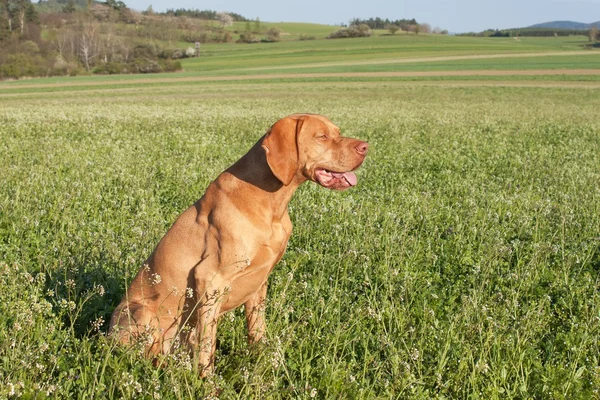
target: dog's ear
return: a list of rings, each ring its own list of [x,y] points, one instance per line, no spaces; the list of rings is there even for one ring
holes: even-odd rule
[[[298,149],[297,138],[303,123],[303,118],[286,117],[276,122],[265,135],[262,144],[262,148],[265,149],[267,162],[271,170],[277,179],[281,181],[287,187],[291,182],[298,169]]]

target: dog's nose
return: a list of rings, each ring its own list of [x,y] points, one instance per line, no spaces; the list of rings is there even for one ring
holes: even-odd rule
[[[359,142],[359,143],[356,147],[355,145],[355,149],[359,154],[364,155],[367,153],[368,147],[368,143],[366,142]]]

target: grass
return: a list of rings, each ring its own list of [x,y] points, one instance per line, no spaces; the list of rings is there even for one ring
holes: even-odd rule
[[[600,397],[600,189],[600,125],[598,118],[597,76],[549,77],[337,78],[231,81],[184,81],[171,74],[140,82],[138,77],[92,77],[60,82],[56,88],[35,87],[52,79],[0,84],[0,398],[242,398],[357,398],[587,399]],[[156,369],[140,355],[140,348],[121,348],[105,335],[108,318],[138,268],[181,211],[198,198],[216,175],[246,152],[276,119],[300,110],[325,114],[341,127],[344,134],[369,140],[370,154],[358,173],[358,186],[345,192],[331,192],[307,182],[296,194],[289,209],[295,228],[286,254],[271,276],[267,309],[268,343],[260,348],[246,346],[243,312],[239,309],[220,320],[215,377],[199,380],[191,359],[178,353],[165,368]],[[68,87],[65,82],[80,82],[83,86]]]
[[[348,62],[449,56],[481,54],[526,53],[582,50],[582,46],[587,43],[587,37],[547,38],[525,38],[518,42],[511,38],[477,38],[436,35],[398,35],[396,36],[379,36],[367,38],[321,40],[309,41],[284,41],[277,43],[241,44],[208,44],[203,46],[202,51],[203,56],[185,62],[184,66],[186,70],[202,72],[246,68],[287,66],[317,62],[333,62],[344,63]]]
[[[367,62],[354,63],[333,63],[329,65],[319,66],[315,64],[309,65],[300,65],[282,68],[273,67],[257,69],[249,69],[241,71],[235,70],[227,71],[232,75],[267,73],[271,74],[280,73],[328,73],[351,72],[397,72],[450,71],[488,71],[492,70],[501,71],[521,70],[583,69],[597,69],[600,64],[600,53],[591,53],[574,57],[566,55],[562,56],[509,57],[503,58],[452,60],[425,58],[419,61],[412,59],[407,62],[401,60],[375,60]],[[221,70],[218,75],[226,75]]]
[[[310,73],[448,71],[548,69],[597,69],[599,54],[595,50],[584,51],[584,47],[588,42],[586,37],[523,38],[518,42],[511,38],[478,38],[435,35],[388,35],[368,38],[300,41],[285,41],[277,43],[237,44],[203,44],[201,57],[183,60],[184,72],[165,74],[153,74],[152,78],[177,78],[200,77]],[[7,89],[11,92],[13,87],[49,83],[56,84],[112,81],[119,85],[147,79],[148,75],[138,75],[62,77],[32,79],[13,82],[0,82],[0,93]],[[482,56],[494,58],[477,58]]]

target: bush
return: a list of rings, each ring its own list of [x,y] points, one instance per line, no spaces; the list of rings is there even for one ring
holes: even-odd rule
[[[348,28],[340,29],[334,32],[327,36],[328,39],[337,38],[346,38],[363,37],[367,37],[371,36],[371,29],[365,24],[358,25],[353,25]]]
[[[173,72],[180,71],[182,70],[182,66],[180,61],[172,60],[163,60],[158,63],[164,72]]]
[[[43,58],[38,55],[30,55],[22,53],[18,53],[16,54],[10,54],[6,57],[5,62],[0,65],[0,79],[5,79],[10,78],[17,79],[23,77],[31,77],[46,76],[48,68]]]
[[[136,73],[150,73],[167,72],[171,72],[178,71],[182,69],[181,63],[178,61],[169,59],[156,61],[148,59],[137,58],[131,63],[127,65],[131,69],[127,72]]]
[[[268,29],[266,33],[268,42],[277,42],[280,40],[281,30],[277,28],[273,27],[273,28]]]
[[[133,62],[129,64],[132,67],[131,72],[136,73],[154,73],[161,72],[161,68],[158,62],[150,59],[144,58],[135,58]]]
[[[159,48],[153,44],[148,43],[146,44],[140,44],[136,45],[133,51],[133,58],[156,58],[161,52]]]
[[[232,41],[232,37],[230,32],[225,30],[221,36],[220,42],[221,41],[223,43],[228,43]]]
[[[127,65],[123,63],[113,62],[109,62],[96,66],[93,70],[93,74],[121,74],[127,72]]]
[[[186,57],[186,53],[182,49],[176,48],[174,49],[165,49],[161,51],[157,56],[161,59],[179,59],[184,58]]]
[[[260,42],[260,39],[255,36],[252,32],[248,31],[247,31],[240,34],[240,38],[237,41],[237,43],[256,43]]]
[[[40,49],[37,43],[36,43],[32,41],[29,40],[22,42],[19,47],[20,52],[29,55],[33,55],[38,54],[40,53]]]
[[[50,76],[62,76],[66,75],[73,76],[78,74],[80,69],[79,65],[75,62],[70,62],[64,59],[61,55],[57,55],[51,69],[49,73]]]
[[[299,36],[299,40],[315,40],[316,38],[315,36],[311,36],[306,34],[300,34]]]
[[[198,42],[203,43],[207,43],[211,40],[210,39],[208,32],[202,31],[203,32],[188,31],[181,35],[181,40],[190,43],[194,43]]]

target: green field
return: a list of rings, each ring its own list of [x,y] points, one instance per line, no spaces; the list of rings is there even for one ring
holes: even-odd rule
[[[500,39],[376,37],[371,41],[312,41],[277,44],[206,46],[206,57],[193,60],[179,74],[34,79],[0,84],[0,398],[95,398],[352,399],[579,399],[600,398],[600,104],[597,53],[580,55],[585,38],[522,39],[521,43]],[[295,226],[286,254],[270,278],[266,345],[247,347],[242,309],[223,317],[219,325],[215,376],[200,380],[190,358],[177,353],[164,368],[155,368],[134,348],[121,348],[106,336],[107,322],[130,280],[179,213],[201,196],[210,181],[247,151],[276,119],[295,112],[323,113],[341,128],[343,134],[370,141],[369,155],[358,173],[358,187],[336,193],[307,182],[291,201],[290,214]],[[343,75],[362,61],[389,68],[378,72],[507,71],[497,76],[389,75]],[[424,62],[382,62],[386,60],[565,51],[569,54]],[[513,75],[520,70],[584,69],[573,75]],[[438,39],[448,45],[435,49]]]
[[[576,51],[582,50],[582,45],[587,43],[587,37],[531,38],[526,38],[516,41],[512,38],[477,38],[436,35],[388,35],[367,38],[302,41],[283,41],[278,43],[240,44],[207,44],[202,46],[201,57],[187,61],[184,66],[188,70],[202,73],[227,69],[237,69],[286,67],[316,63],[336,63],[343,66],[349,62],[363,62],[374,63],[378,61],[403,60],[415,58],[424,58],[448,56],[553,52]]]

